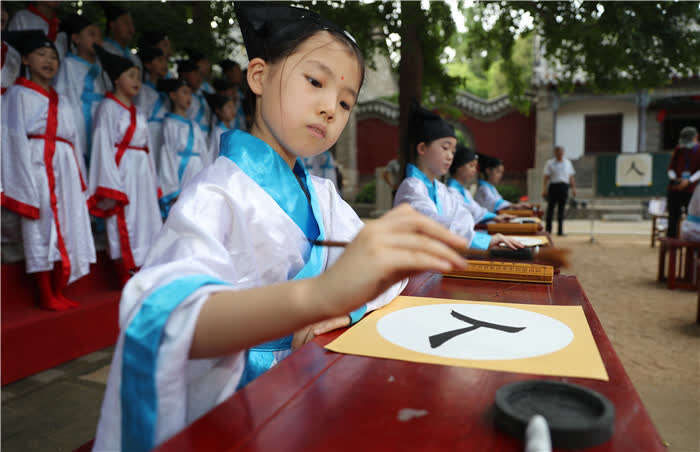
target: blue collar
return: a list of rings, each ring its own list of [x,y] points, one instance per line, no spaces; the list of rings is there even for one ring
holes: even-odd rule
[[[436,206],[439,215],[441,212],[441,207],[437,197],[437,182],[433,181],[431,182],[427,176],[418,168],[414,165],[409,163],[406,170],[407,172],[407,177],[413,177],[418,179],[423,182],[428,190],[429,195],[431,199]]]
[[[174,119],[189,125],[191,124],[191,120],[184,117],[171,112],[170,112],[165,115],[166,117]]]
[[[73,59],[85,65],[90,67],[97,66],[99,67],[97,63],[99,61],[96,59],[95,63],[91,63],[83,58],[71,52],[67,52],[66,56],[69,58]]]
[[[447,185],[449,187],[454,188],[459,191],[462,195],[466,203],[470,203],[471,201],[467,195],[466,194],[466,190],[465,188],[460,182],[453,178],[449,178]]]
[[[104,41],[109,43],[114,46],[123,53],[121,55],[130,59],[132,54],[128,48],[122,46],[117,42],[113,39],[109,37],[105,37]]]
[[[220,155],[228,158],[270,195],[273,199],[306,235],[311,240],[323,238],[323,227],[322,218],[313,186],[310,182],[308,174],[301,160],[297,159],[293,171],[276,151],[262,140],[238,129],[222,134]],[[298,180],[305,184],[311,199],[310,204]],[[317,249],[322,247],[312,247]]]
[[[485,180],[481,179],[478,180],[478,185],[481,186],[485,186],[490,190],[496,194],[498,194],[498,190],[492,184]]]
[[[226,125],[223,121],[218,120],[218,117],[217,119],[217,123],[216,127],[222,129],[223,131],[227,131],[234,130]]]

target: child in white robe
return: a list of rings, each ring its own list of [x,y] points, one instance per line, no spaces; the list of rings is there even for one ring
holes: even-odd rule
[[[141,86],[140,70],[131,60],[111,54],[98,47],[98,55],[115,88],[114,92],[107,93],[96,113],[89,174],[89,208],[93,215],[105,218],[110,257],[115,260],[123,283],[129,279],[131,273],[143,264],[155,236],[162,226],[158,203],[160,195],[156,170],[150,150],[150,138],[145,115],[135,107],[133,100]]]
[[[86,201],[86,187],[79,163],[82,156],[71,105],[66,97],[58,94],[50,84],[58,69],[59,59],[53,43],[39,30],[17,32],[7,37],[22,55],[22,62],[29,70],[31,81],[21,76],[2,98],[2,191],[1,196],[2,206],[20,215],[27,273],[36,273],[41,308],[59,311],[74,307],[78,304],[63,295],[64,287],[89,272],[89,265],[95,262],[95,251]]]
[[[268,367],[290,352],[290,342],[299,345],[324,332],[357,321],[363,313],[389,302],[403,288],[402,278],[424,269],[463,268],[465,263],[452,247],[466,247],[465,241],[404,205],[365,227],[327,181],[306,174],[298,159],[331,148],[346,124],[362,82],[364,65],[355,43],[341,31],[306,9],[238,2],[235,6],[249,56],[248,81],[255,104],[253,135],[236,130],[224,135],[221,157],[203,171],[183,190],[141,271],[125,287],[120,306],[121,331],[113,359],[94,450],[146,451],[166,440],[225,399],[252,377],[251,367]],[[328,248],[311,244],[314,239],[353,240],[347,248]],[[259,37],[250,20],[276,21],[263,28],[271,33]],[[246,348],[283,336],[257,351]]]
[[[1,72],[0,79],[0,95],[4,94],[20,75],[21,61],[21,57],[17,50],[6,42],[8,35],[11,35],[17,32],[8,32],[2,31],[2,52],[0,58],[0,68]]]
[[[209,137],[209,154],[213,162],[219,155],[221,137],[224,133],[234,129],[233,125],[236,120],[236,108],[235,103],[231,98],[218,94],[205,94],[206,99],[211,109],[214,113],[215,122]]]
[[[165,115],[162,132],[162,146],[160,154],[159,171],[159,178],[163,192],[160,202],[162,215],[166,218],[171,206],[177,199],[183,187],[206,166],[212,161],[205,136],[193,120],[185,116],[187,109],[191,102],[191,91],[188,85],[181,79],[164,79],[159,82],[159,90],[167,94],[172,107],[170,112]]]
[[[168,113],[168,98],[166,93],[158,91],[157,87],[160,80],[165,78],[168,70],[166,57],[161,48],[157,47],[145,47],[140,48],[139,55],[144,67],[145,72],[143,83],[135,100],[136,107],[145,114],[147,118],[150,137],[151,151],[157,168],[160,160],[160,153],[162,145],[163,125],[164,116]]]
[[[473,198],[468,188],[476,176],[478,171],[478,161],[476,153],[462,144],[458,144],[450,170],[450,177],[446,184],[451,192],[459,198],[461,198],[474,219],[475,223],[501,222],[510,220],[512,216],[503,214],[497,215],[477,203]]]
[[[488,249],[504,244],[512,249],[522,248],[521,244],[500,234],[490,235],[484,232],[474,230],[474,219],[462,200],[451,192],[438,178],[446,174],[452,162],[457,142],[453,127],[438,115],[413,103],[409,120],[409,136],[406,141],[409,147],[406,153],[409,161],[416,162],[407,164],[405,179],[400,184],[394,199],[394,206],[407,202],[415,209],[439,222],[467,240],[471,248],[480,249]]]
[[[187,111],[187,117],[194,120],[204,134],[208,136],[211,129],[211,112],[204,96],[204,92],[202,89],[202,76],[198,66],[191,60],[178,61],[178,73],[180,78],[184,79],[192,91],[192,101]]]
[[[65,95],[73,105],[76,113],[75,122],[78,128],[78,132],[81,148],[86,154],[84,158],[87,166],[89,159],[93,120],[97,107],[103,98],[106,91],[105,80],[93,45],[101,43],[101,31],[99,27],[83,15],[74,14],[62,20],[61,27],[68,36],[70,45],[63,63],[54,82],[55,89],[60,93]]]
[[[681,224],[680,237],[682,240],[695,241],[700,241],[700,183],[695,189],[689,203],[687,216]]]
[[[520,203],[514,204],[504,199],[498,191],[496,186],[502,179],[504,171],[504,167],[503,163],[500,159],[482,154],[479,155],[479,166],[482,176],[478,181],[478,187],[473,199],[480,205],[486,208],[491,212],[496,213],[501,210],[508,208],[515,209],[530,209],[531,205],[524,203]]]

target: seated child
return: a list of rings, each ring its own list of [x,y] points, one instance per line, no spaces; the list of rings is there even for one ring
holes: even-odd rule
[[[485,223],[493,221],[498,222],[506,222],[513,218],[509,215],[496,215],[480,205],[474,200],[468,188],[474,180],[478,170],[478,161],[476,153],[471,149],[458,143],[453,161],[450,167],[450,177],[447,183],[448,188],[453,194],[462,199],[472,215],[476,223]]]
[[[394,201],[395,206],[406,202],[415,209],[439,222],[467,240],[471,248],[486,249],[498,246],[502,243],[514,249],[523,247],[520,243],[499,234],[492,235],[479,231],[474,231],[474,219],[462,200],[453,194],[449,190],[438,178],[446,174],[451,166],[457,142],[453,127],[438,115],[415,104],[411,106],[411,115],[409,119],[409,136],[406,141],[409,145],[407,161],[416,162],[407,165],[405,178],[399,186]]]
[[[479,168],[483,176],[478,181],[478,188],[475,194],[474,199],[478,204],[486,208],[491,212],[496,213],[501,210],[508,208],[515,209],[528,209],[532,207],[526,203],[514,204],[504,199],[500,194],[495,186],[502,180],[504,169],[503,163],[500,159],[480,154],[479,157]]]
[[[401,279],[420,270],[462,268],[466,263],[452,248],[466,247],[465,241],[406,206],[393,211],[365,227],[327,181],[307,175],[298,158],[322,152],[335,143],[348,120],[363,80],[364,64],[356,44],[343,31],[308,10],[257,2],[236,2],[235,7],[249,58],[248,84],[255,103],[253,134],[236,130],[224,135],[220,158],[202,171],[182,192],[140,272],[125,286],[120,305],[120,336],[116,346],[93,450],[147,451],[165,441],[231,395],[238,388],[291,352],[291,344],[299,345],[324,332],[356,321],[366,312],[391,301],[403,287]],[[313,243],[321,239],[351,241],[347,248],[327,248]]]

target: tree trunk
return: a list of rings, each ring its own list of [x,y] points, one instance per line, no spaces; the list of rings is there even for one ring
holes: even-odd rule
[[[405,168],[410,158],[410,154],[407,150],[406,136],[407,135],[410,107],[412,100],[420,101],[422,94],[422,84],[424,63],[422,46],[419,38],[422,34],[423,16],[419,1],[401,2],[401,58],[399,66],[399,107],[400,111],[399,124],[399,161],[401,165],[401,175],[405,174]]]

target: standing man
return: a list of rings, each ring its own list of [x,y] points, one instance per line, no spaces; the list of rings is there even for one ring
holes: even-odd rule
[[[551,234],[554,209],[557,205],[558,235],[563,236],[563,224],[565,207],[568,196],[568,192],[570,187],[573,197],[576,197],[575,179],[574,181],[575,170],[570,160],[564,158],[564,150],[561,146],[557,146],[554,150],[555,158],[547,160],[544,171],[544,179],[542,196],[547,199],[546,231]]]
[[[678,145],[674,150],[669,166],[668,175],[670,180],[667,195],[667,205],[669,216],[668,222],[667,237],[672,238],[677,237],[678,227],[682,209],[687,209],[691,197],[700,177],[700,153],[698,141],[698,132],[696,128],[689,126],[682,129],[679,138]]]

